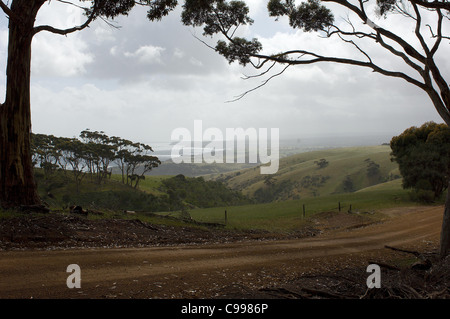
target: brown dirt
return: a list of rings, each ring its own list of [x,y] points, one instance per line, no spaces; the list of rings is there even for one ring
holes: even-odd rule
[[[0,298],[246,298],[348,298],[427,297],[444,298],[450,296],[449,261],[439,262],[434,258],[438,246],[443,207],[415,207],[384,211],[386,218],[374,224],[365,214],[323,213],[312,221],[313,228],[286,235],[257,232],[231,232],[215,228],[210,230],[156,226],[137,221],[109,220],[91,221],[80,217],[53,214],[0,220]],[[398,270],[383,268],[382,281],[383,289],[367,290],[367,264],[374,263],[395,266]],[[69,289],[65,283],[69,274],[65,271],[69,264],[78,264],[81,269],[81,289]],[[411,264],[417,261],[431,262],[433,266],[422,270],[412,269]],[[418,255],[387,249],[385,245],[420,252]]]

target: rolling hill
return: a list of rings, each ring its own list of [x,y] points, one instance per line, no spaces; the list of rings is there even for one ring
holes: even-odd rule
[[[236,172],[209,175],[205,178],[224,182],[231,188],[240,191],[259,202],[267,202],[316,197],[326,195],[355,192],[379,184],[401,178],[397,163],[391,162],[390,157],[391,148],[387,145],[380,146],[372,146],[339,148],[302,153],[293,155],[280,159],[280,167],[277,173],[272,175],[261,175],[258,167],[240,170]]]

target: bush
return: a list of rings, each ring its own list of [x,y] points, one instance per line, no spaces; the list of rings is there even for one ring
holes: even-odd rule
[[[434,192],[430,190],[418,189],[414,189],[414,190],[410,192],[410,199],[413,201],[426,203],[430,203],[434,202],[435,198],[435,196]]]
[[[433,200],[439,198],[447,187],[449,182],[450,170],[450,128],[445,124],[437,124],[433,122],[428,122],[420,127],[411,127],[398,136],[392,138],[390,145],[392,150],[391,159],[399,164],[399,169],[403,179],[402,185],[404,189],[413,189],[413,197],[423,198],[428,201],[430,197],[429,192],[433,192]]]

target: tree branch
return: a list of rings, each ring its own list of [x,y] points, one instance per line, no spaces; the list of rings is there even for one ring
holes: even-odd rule
[[[324,2],[329,2],[336,3],[343,6],[347,8],[359,16],[359,17],[364,23],[368,24],[371,28],[400,45],[404,49],[407,54],[421,62],[424,63],[425,57],[421,54],[402,38],[388,30],[385,29],[374,24],[363,11],[354,5],[345,0],[321,0]]]
[[[450,3],[446,1],[439,1],[437,0],[429,2],[430,1],[422,0],[413,0],[413,2],[420,6],[431,9],[443,9],[449,11],[450,11]]]
[[[63,0],[55,0],[58,2],[65,4],[71,5],[80,9],[88,10],[86,9],[89,9],[82,6],[75,4],[69,1]]]
[[[416,18],[410,13],[409,13],[407,9],[403,7],[400,7],[399,2],[397,2],[396,2],[395,6],[395,10],[399,13],[405,17],[410,18],[414,20],[416,20]],[[403,5],[401,6],[404,6],[404,2],[400,2]]]
[[[60,29],[47,25],[38,26],[33,29],[33,36],[38,33],[42,31],[46,31],[51,32],[56,34],[65,35],[78,31],[80,31],[84,29],[89,26],[92,21],[95,20],[96,16],[97,10],[95,7],[90,14],[87,20],[81,25],[70,28],[64,29]],[[82,9],[86,10],[88,9],[84,8]]]
[[[343,41],[351,44],[367,58],[369,62],[372,62],[372,60],[370,56],[363,50],[352,40],[348,40],[343,38],[341,34],[338,34],[339,38]]]
[[[12,19],[17,22],[19,22],[21,21],[20,17],[13,12],[3,1],[4,0],[0,0],[0,7],[5,14],[11,19]]]
[[[282,71],[271,76],[267,79],[265,80],[259,85],[241,94],[234,99],[229,101],[226,102],[228,103],[238,101],[251,92],[252,92],[262,87],[268,83],[268,82],[274,78],[283,74],[290,65],[289,63],[288,65],[284,67]],[[269,68],[271,69],[273,66],[273,65]],[[257,77],[255,76],[254,76],[252,77]],[[249,77],[247,78],[252,78],[250,77]]]
[[[436,34],[437,39],[433,47],[430,52],[430,55],[433,56],[436,52],[440,44],[443,37],[442,34],[442,25],[443,17],[442,13],[440,9],[437,9],[438,17],[437,36]],[[428,24],[428,26],[430,29],[433,37],[435,37],[432,31],[430,26]]]
[[[336,33],[344,42],[348,42],[352,44],[361,52],[367,57],[370,62],[371,59],[368,54],[364,51],[353,41],[346,40],[340,35],[353,36],[360,38],[369,38],[380,44],[381,46],[389,51],[395,55],[403,59],[405,62],[407,64],[417,71],[422,77],[424,71],[421,67],[409,59],[406,54],[395,49],[384,41],[379,32],[378,31],[376,35],[372,33],[368,34],[369,33],[360,32],[355,30],[353,25],[350,23],[354,31],[350,32],[342,31],[341,29],[334,25],[331,26],[336,29],[335,30],[327,32],[327,36],[330,37]]]
[[[278,62],[273,62],[272,65],[271,65],[264,71],[255,75],[244,75],[244,77],[243,79],[247,80],[249,79],[263,76],[269,72],[277,63]],[[256,65],[253,66],[258,69],[260,67],[256,67]]]
[[[362,60],[320,55],[313,52],[302,50],[293,50],[274,55],[259,54],[259,50],[251,50],[255,47],[246,46],[250,43],[234,37],[234,31],[231,35],[230,23],[226,23],[218,12],[213,10],[217,21],[213,28],[223,34],[229,42],[228,52],[222,45],[223,54],[231,61],[238,60],[239,55],[246,55],[247,59],[239,60],[241,64],[251,63],[255,68],[260,69],[270,62],[287,64],[283,71],[274,75],[257,87],[238,96],[236,100],[257,89],[264,85],[274,77],[280,75],[291,65],[305,65],[324,62],[352,65],[368,68],[375,72],[386,76],[400,78],[420,88],[429,94],[440,114],[447,114],[447,117],[441,115],[447,121],[449,111],[446,107],[450,102],[450,94],[448,85],[433,60],[433,56],[437,50],[442,38],[442,21],[445,16],[437,9],[439,19],[438,23],[437,38],[431,51],[421,34],[422,20],[421,13],[416,0],[408,0],[414,8],[415,15],[408,12],[403,8],[399,8],[408,13],[408,17],[415,21],[415,34],[420,43],[422,49],[416,49],[402,37],[386,29],[375,24],[367,15],[364,7],[367,1],[363,0],[357,0],[356,5],[347,0],[321,0],[325,2],[335,3],[356,14],[373,32],[365,32],[357,31],[351,22],[352,31],[345,31],[330,23],[325,31],[328,37],[338,35],[342,41],[353,45],[367,60]],[[417,79],[403,72],[389,70],[377,65],[366,51],[356,43],[356,39],[369,38],[394,55],[401,58],[409,66],[420,74],[421,78]],[[442,99],[438,104],[439,94],[432,85],[438,85]],[[267,74],[272,67],[264,71],[260,74]],[[253,59],[258,59],[258,64],[253,63]],[[355,37],[354,41],[348,37]],[[295,58],[297,54],[301,56]]]
[[[418,38],[421,45],[427,57],[431,56],[430,55],[430,51],[420,31],[421,27],[421,23],[422,19],[418,7],[413,1],[414,0],[410,0],[414,9],[416,16],[416,22],[415,33],[417,38]]]
[[[401,78],[423,89],[427,89],[425,85],[419,81],[409,76],[402,72],[392,71],[386,70],[377,65],[371,61],[367,62],[351,59],[335,57],[322,56],[315,53],[303,50],[292,50],[276,56],[268,56],[257,54],[251,55],[256,58],[265,59],[273,61],[280,63],[286,63],[290,65],[305,65],[312,64],[320,62],[330,62],[335,63],[352,65],[364,67],[372,69],[375,72],[388,76]],[[292,60],[281,57],[291,55],[293,54],[300,54],[301,57],[306,56],[311,56],[311,59],[301,60]]]
[[[410,60],[406,54],[397,50],[391,46],[386,43],[380,35],[377,39],[378,43],[384,48],[386,49],[393,54],[402,58],[405,62],[407,64],[417,71],[422,77],[424,71],[422,67]]]
[[[335,34],[340,34],[348,36],[354,36],[358,38],[366,38],[364,37],[370,38],[374,40],[377,40],[377,38],[375,34],[373,33],[368,33],[357,31],[354,28],[352,24],[351,25],[354,31],[350,32],[341,30],[340,28],[334,25],[330,26],[333,28],[335,28],[336,29],[332,31],[328,30],[327,33],[327,37],[330,37]]]

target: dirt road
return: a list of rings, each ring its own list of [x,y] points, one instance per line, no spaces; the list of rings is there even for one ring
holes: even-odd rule
[[[443,211],[443,207],[429,207],[392,210],[384,212],[392,217],[384,222],[367,226],[335,231],[331,230],[316,237],[292,240],[248,241],[226,244],[198,245],[169,247],[106,249],[97,248],[93,249],[0,251],[0,298],[210,298],[219,297],[234,287],[245,289],[253,289],[271,286],[286,282],[304,273],[318,271],[335,267],[336,269],[353,265],[367,265],[367,260],[381,260],[391,258],[392,252],[383,247],[387,245],[416,250],[437,248]],[[81,270],[81,288],[69,289],[65,283],[70,274],[66,270],[69,264],[78,264]]]

